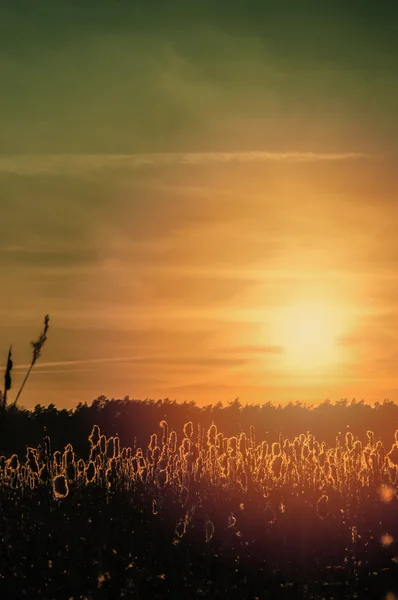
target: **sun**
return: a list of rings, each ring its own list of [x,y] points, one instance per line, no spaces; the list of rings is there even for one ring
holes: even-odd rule
[[[342,311],[336,306],[325,304],[315,304],[303,303],[282,308],[274,316],[271,323],[271,335],[274,343],[282,347],[285,364],[289,369],[300,370],[317,369],[334,365],[341,359],[341,349],[336,340],[344,332],[344,316]]]

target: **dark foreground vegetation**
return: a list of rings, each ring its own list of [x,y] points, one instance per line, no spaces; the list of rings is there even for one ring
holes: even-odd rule
[[[288,407],[241,407],[238,402],[199,410],[194,404],[178,405],[168,402],[108,401],[101,397],[90,407],[83,405],[70,412],[37,406],[34,411],[14,410],[6,415],[2,446],[8,446],[0,460],[0,597],[39,599],[173,598],[332,599],[348,598],[392,600],[398,596],[398,431],[392,430],[394,405],[390,402],[373,408],[357,403],[328,404],[312,409],[297,405]],[[322,432],[325,418],[330,428],[325,439],[314,434],[316,422]],[[365,426],[370,418],[372,426],[355,435],[350,431]],[[17,431],[13,451],[11,431]],[[178,421],[187,414],[197,418]],[[250,417],[256,428],[246,424]],[[91,425],[94,419],[102,426]]]
[[[94,424],[98,424],[103,432],[108,436],[118,435],[124,446],[146,446],[151,433],[157,429],[161,420],[166,420],[171,428],[178,432],[182,430],[184,423],[190,421],[201,424],[202,428],[207,430],[213,422],[228,437],[247,431],[255,423],[257,438],[278,441],[280,433],[291,439],[306,431],[330,445],[334,445],[337,435],[350,431],[356,437],[363,438],[368,430],[372,430],[376,439],[380,439],[386,447],[390,444],[398,424],[398,404],[388,400],[372,406],[361,401],[343,399],[333,403],[327,400],[314,406],[295,402],[283,406],[267,402],[263,404],[242,405],[238,398],[224,405],[220,402],[201,407],[192,402],[179,403],[168,399],[154,399],[138,400],[127,397],[123,399],[110,399],[101,395],[90,404],[80,403],[73,409],[57,409],[54,403],[46,406],[37,404],[32,411],[16,406],[10,406],[5,415],[4,423],[0,423],[0,453],[25,453],[26,446],[37,446],[45,435],[50,435],[54,447],[63,447],[70,442],[79,454],[84,455],[88,452],[87,438]]]

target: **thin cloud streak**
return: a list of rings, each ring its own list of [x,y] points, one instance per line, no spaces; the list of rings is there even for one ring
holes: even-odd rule
[[[87,368],[85,369],[64,369],[46,370],[42,370],[32,371],[30,376],[47,374],[51,374],[51,375],[55,374],[68,373],[66,374],[74,373],[87,372],[91,372],[95,369],[91,369]],[[16,372],[14,376],[14,377],[18,378],[23,376],[25,374],[22,372]]]
[[[94,171],[124,169],[136,169],[185,165],[198,166],[219,163],[249,163],[274,162],[303,163],[350,160],[370,158],[374,155],[363,153],[331,153],[249,151],[245,152],[197,152],[173,153],[121,154],[44,154],[40,155],[26,154],[0,157],[0,173],[23,175],[52,174],[65,175],[76,175]]]
[[[41,368],[75,365],[87,364],[106,363],[113,363],[135,361],[157,361],[153,358],[135,357],[128,357],[88,359],[77,360],[63,361],[42,362],[35,365],[36,371]],[[25,364],[23,365],[18,365],[14,366],[13,370],[16,371],[27,368],[31,365]]]
[[[142,364],[156,365],[163,364],[168,365],[173,364],[177,364],[209,366],[233,366],[240,365],[248,361],[244,359],[238,358],[222,358],[212,357],[204,359],[200,357],[195,357],[189,358],[177,356],[171,358],[167,357],[131,357],[111,358],[85,359],[80,360],[62,361],[45,362],[35,365],[36,373],[42,368],[55,367],[74,365],[93,364],[102,363],[111,363],[132,362]],[[29,364],[14,366],[13,371],[17,372],[30,366]]]

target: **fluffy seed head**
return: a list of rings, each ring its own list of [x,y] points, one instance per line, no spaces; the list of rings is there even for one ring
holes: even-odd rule
[[[98,443],[100,439],[100,429],[98,425],[94,425],[91,433],[88,438],[92,446],[96,446]]]
[[[69,491],[68,484],[66,478],[62,475],[58,475],[53,481],[53,489],[54,495],[57,499],[61,499],[66,497],[67,496]]]

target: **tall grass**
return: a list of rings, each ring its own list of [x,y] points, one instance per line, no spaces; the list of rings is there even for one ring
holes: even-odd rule
[[[176,525],[176,536],[181,539],[189,526],[188,512],[194,510],[200,496],[220,498],[236,495],[244,506],[246,499],[261,498],[263,507],[271,521],[295,502],[312,509],[320,519],[325,519],[329,514],[344,511],[347,522],[355,527],[363,505],[371,498],[387,503],[396,497],[396,487],[398,483],[398,429],[390,450],[386,450],[380,441],[375,442],[372,432],[368,432],[366,444],[349,433],[343,438],[339,436],[334,447],[328,447],[310,434],[303,434],[291,440],[283,438],[269,447],[265,440],[256,445],[254,428],[250,427],[250,437],[243,434],[225,439],[213,423],[206,433],[206,444],[202,446],[200,434],[195,439],[193,423],[186,423],[179,439],[176,431],[169,431],[167,422],[161,421],[162,436],[152,434],[146,448],[121,447],[119,436],[105,437],[96,424],[89,437],[89,453],[87,458],[78,457],[70,443],[61,451],[51,452],[51,444],[48,436],[38,448],[27,448],[25,461],[21,463],[16,455],[0,457],[0,489],[10,487],[17,491],[45,485],[58,500],[67,498],[70,490],[96,485],[111,493],[117,490],[131,491],[139,486],[148,496],[148,500],[159,512],[167,495],[181,507],[181,516]],[[207,514],[204,522],[205,538],[209,543],[215,533],[211,514]],[[225,524],[229,527],[235,526],[237,515],[233,512],[225,512]]]
[[[38,359],[40,358],[43,347],[47,339],[47,335],[49,327],[49,322],[50,318],[47,314],[44,319],[44,327],[38,339],[31,343],[33,350],[31,362],[25,376],[13,402],[10,406],[11,410],[15,408],[32,370]],[[0,393],[1,406],[0,423],[0,430],[3,424],[7,407],[8,393],[11,389],[12,385],[12,379],[11,375],[13,367],[12,352],[12,346],[10,346],[7,358],[4,380],[4,391]]]
[[[368,583],[360,584],[359,572],[367,581],[380,571],[389,576],[389,589],[394,589],[398,568],[398,525],[396,520],[398,472],[398,429],[390,448],[385,448],[370,431],[364,440],[339,435],[330,447],[308,433],[289,439],[281,436],[279,442],[256,441],[255,430],[226,438],[214,423],[206,432],[187,422],[181,433],[171,430],[164,420],[150,437],[146,447],[123,447],[118,436],[105,436],[96,424],[89,437],[87,456],[79,456],[70,443],[63,449],[52,449],[49,437],[36,447],[27,447],[25,456],[0,456],[0,501],[7,511],[1,525],[8,531],[10,559],[5,555],[5,563],[12,572],[16,559],[21,573],[35,563],[44,569],[41,560],[25,552],[26,536],[47,551],[51,547],[50,561],[62,559],[63,569],[53,578],[53,570],[37,578],[38,598],[45,584],[51,591],[47,597],[59,597],[56,581],[74,588],[69,597],[80,597],[84,585],[87,597],[121,597],[117,587],[123,582],[124,590],[137,589],[131,598],[154,597],[149,590],[158,590],[158,597],[203,597],[191,594],[191,586],[206,592],[205,597],[318,598],[366,598]],[[358,594],[336,596],[328,585],[348,586]],[[295,581],[302,581],[302,591],[291,589],[292,595],[282,596],[282,585],[290,586]],[[95,596],[97,583],[115,590],[107,596]],[[308,592],[309,581],[318,586],[317,596]],[[90,583],[84,575],[86,568],[91,574]],[[264,594],[264,582],[273,589]],[[248,594],[248,584],[255,593]]]

